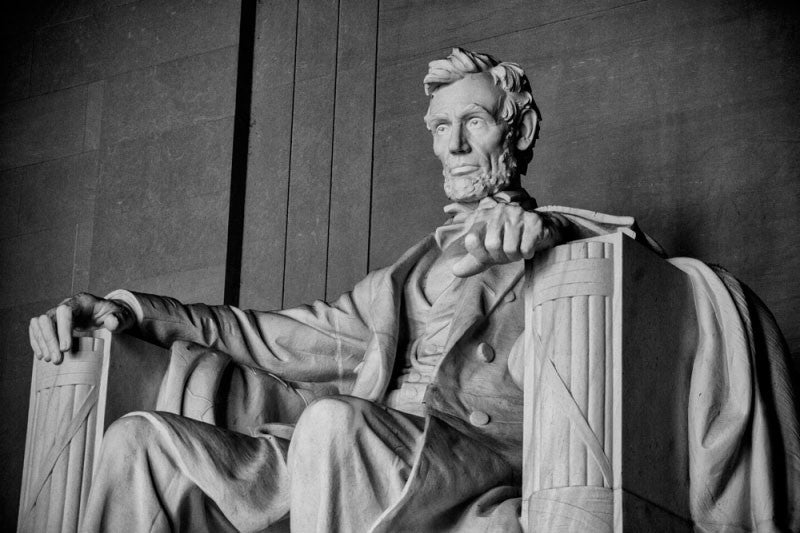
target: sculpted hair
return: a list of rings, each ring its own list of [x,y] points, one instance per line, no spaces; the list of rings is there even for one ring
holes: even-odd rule
[[[488,73],[492,78],[495,84],[504,90],[505,96],[501,118],[509,125],[509,132],[514,136],[518,130],[518,118],[527,110],[533,110],[540,119],[540,115],[534,100],[529,81],[522,68],[516,63],[499,61],[491,55],[473,52],[456,47],[447,58],[430,62],[428,72],[423,81],[426,96],[431,96],[441,86],[450,84],[464,78],[469,74]],[[517,152],[517,165],[521,174],[525,174],[528,164],[532,158],[533,144],[523,152]],[[538,138],[538,121],[534,138]]]

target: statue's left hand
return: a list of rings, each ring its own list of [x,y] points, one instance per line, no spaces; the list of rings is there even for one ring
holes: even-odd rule
[[[39,316],[33,317],[29,324],[29,334],[31,347],[36,357],[55,364],[61,364],[65,353],[72,348],[73,331],[91,332],[102,327],[117,334],[126,330],[135,324],[135,314],[127,304],[119,300],[109,300],[86,293],[80,293],[63,301],[56,307]]]
[[[500,203],[490,197],[482,199],[475,211],[467,212],[458,212],[457,203],[446,207],[445,211],[454,214],[453,222],[462,222],[469,228],[465,236],[464,245],[468,253],[453,265],[453,273],[460,277],[467,277],[481,272],[492,266],[532,258],[536,252],[547,249],[559,243],[559,234],[547,215],[525,210],[517,204]]]

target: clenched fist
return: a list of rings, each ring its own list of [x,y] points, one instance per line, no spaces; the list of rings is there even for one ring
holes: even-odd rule
[[[453,223],[463,223],[467,230],[464,241],[464,245],[468,253],[453,266],[453,272],[456,276],[465,277],[479,273],[494,265],[503,264],[532,258],[536,252],[550,248],[561,242],[562,227],[566,222],[547,214],[528,211],[516,204],[499,202],[488,196],[480,202],[475,210],[465,210],[456,203],[447,206],[444,211],[453,215]]]

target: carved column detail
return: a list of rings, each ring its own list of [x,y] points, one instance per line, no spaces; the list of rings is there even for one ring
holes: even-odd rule
[[[531,531],[548,531],[582,524],[582,530],[610,531],[612,526],[613,484],[611,463],[612,349],[613,244],[606,242],[578,242],[560,246],[528,266],[528,286],[526,290],[526,411],[534,415],[526,416],[525,479],[524,497],[530,522],[525,526]]]
[[[18,527],[18,531],[42,531],[77,532],[79,517],[86,504],[98,440],[98,398],[103,369],[103,351],[104,339],[89,337],[76,338],[76,348],[65,356],[64,362],[58,366],[35,359],[31,393]]]

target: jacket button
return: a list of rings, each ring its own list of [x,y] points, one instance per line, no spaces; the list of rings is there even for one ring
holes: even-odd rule
[[[441,347],[438,346],[434,344],[425,344],[422,346],[422,350],[423,354],[428,355],[436,355],[441,353]]]
[[[495,357],[495,353],[493,347],[486,343],[481,343],[477,348],[477,353],[480,358],[486,362],[491,363]]]
[[[516,296],[513,290],[507,293],[504,297],[504,301],[505,303],[509,303],[513,302],[516,298]]]
[[[476,410],[471,413],[469,417],[470,423],[475,426],[483,426],[488,424],[490,419],[489,415],[482,411]]]

